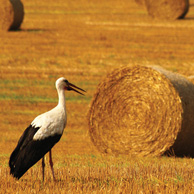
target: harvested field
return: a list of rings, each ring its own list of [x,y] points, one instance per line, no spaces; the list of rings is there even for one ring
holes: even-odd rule
[[[54,1],[41,1],[36,0],[32,1],[23,0],[25,15],[20,31],[0,32],[0,154],[0,177],[1,185],[0,190],[4,193],[27,193],[40,193],[60,191],[65,194],[72,191],[88,193],[118,193],[122,191],[138,193],[149,193],[153,192],[168,193],[184,193],[193,192],[193,160],[186,158],[146,158],[140,159],[120,156],[116,157],[101,155],[90,140],[86,115],[97,86],[105,75],[114,69],[124,65],[157,65],[173,72],[177,72],[186,76],[194,75],[194,62],[193,58],[194,48],[194,40],[193,36],[194,26],[194,1],[192,1],[189,11],[184,20],[162,22],[156,21],[149,17],[145,8],[140,7],[133,1],[122,1],[118,0],[108,1],[91,1],[85,0],[77,1],[64,1],[60,0]],[[69,92],[67,96],[67,112],[68,116],[67,126],[61,141],[53,148],[53,156],[58,182],[53,184],[47,159],[46,179],[45,183],[41,183],[41,163],[37,163],[19,182],[9,176],[8,159],[23,131],[37,115],[54,107],[58,101],[54,83],[59,76],[65,76],[68,80],[86,90],[88,94],[84,97]]]

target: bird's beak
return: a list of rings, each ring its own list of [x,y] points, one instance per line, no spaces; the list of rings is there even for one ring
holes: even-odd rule
[[[75,89],[78,89],[84,92],[86,92],[86,91],[80,88],[69,82],[68,81],[68,86],[65,88],[68,90],[72,90],[82,95],[84,95],[84,94],[77,90]]]

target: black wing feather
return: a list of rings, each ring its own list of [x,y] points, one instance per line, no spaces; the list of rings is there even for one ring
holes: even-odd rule
[[[34,134],[38,131],[39,127],[35,128],[34,127],[30,125],[24,132],[22,136],[20,138],[16,147],[12,153],[9,160],[10,172],[14,177],[18,179],[22,177],[25,172],[43,157],[47,152],[51,150],[51,149],[59,140],[61,136],[62,135],[57,135],[45,138],[44,140],[33,140],[33,138]]]
[[[24,148],[25,146],[29,141],[29,140],[33,139],[34,134],[38,131],[39,127],[35,128],[30,125],[27,129],[26,127],[26,130],[25,130],[20,138],[16,147],[12,153],[10,157],[9,164],[9,165],[11,169],[10,173],[12,174],[12,170],[14,170],[14,167],[18,157],[18,153],[21,149],[22,151],[23,146]]]

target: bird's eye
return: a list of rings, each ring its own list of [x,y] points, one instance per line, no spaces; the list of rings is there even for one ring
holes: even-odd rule
[[[68,80],[64,80],[65,83],[68,83]]]

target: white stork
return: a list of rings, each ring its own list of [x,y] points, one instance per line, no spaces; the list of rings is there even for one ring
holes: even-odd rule
[[[66,125],[66,119],[65,94],[64,90],[72,90],[78,93],[83,95],[84,94],[75,89],[78,89],[84,92],[86,91],[68,82],[65,78],[61,77],[56,82],[56,87],[58,94],[58,98],[59,98],[57,106],[51,110],[36,117],[29,126],[24,132],[20,138],[16,147],[12,153],[9,160],[10,172],[15,178],[20,179],[26,171],[36,163],[42,158],[42,170],[43,182],[44,180],[44,168],[45,166],[44,157],[47,152],[49,152],[49,160],[52,172],[53,178],[55,180],[53,165],[51,151],[52,147],[59,141]]]

